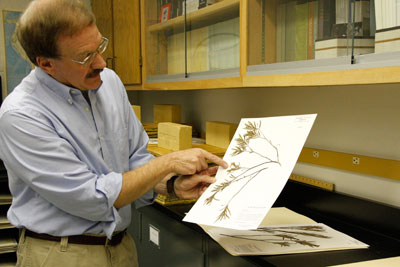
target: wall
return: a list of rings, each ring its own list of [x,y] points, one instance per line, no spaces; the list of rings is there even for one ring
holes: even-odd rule
[[[219,90],[175,91],[155,91],[129,92],[131,102],[142,106],[142,121],[153,121],[152,105],[161,103],[168,104],[182,104],[182,122],[192,123],[198,130],[205,131],[205,121],[210,120],[224,121],[238,123],[241,117],[261,117],[313,113],[317,112],[318,116],[306,143],[307,147],[317,148],[389,159],[400,160],[400,125],[399,121],[400,109],[399,103],[400,97],[399,84],[389,85],[346,86],[274,88],[223,89]],[[337,191],[370,199],[400,207],[400,181],[343,171],[302,163],[298,163],[295,168],[294,173],[335,183]]]
[[[2,88],[5,88],[6,83],[4,78],[5,76],[5,52],[4,43],[5,45],[4,39],[3,18],[3,14],[2,10],[21,11],[23,11],[31,0],[0,0],[0,75],[2,78]],[[86,5],[90,7],[90,0],[82,0]],[[0,93],[5,97],[7,92],[3,92],[6,90],[2,90],[4,91]]]

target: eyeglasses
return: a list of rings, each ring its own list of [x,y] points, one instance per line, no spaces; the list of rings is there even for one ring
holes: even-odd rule
[[[84,66],[90,65],[92,63],[96,56],[98,54],[102,55],[106,49],[108,45],[109,41],[106,37],[102,37],[101,40],[101,42],[98,48],[93,52],[88,54],[82,61],[71,59],[70,60],[76,63],[80,64]]]

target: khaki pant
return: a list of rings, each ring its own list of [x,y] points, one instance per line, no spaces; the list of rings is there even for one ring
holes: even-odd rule
[[[67,236],[59,242],[43,240],[29,237],[25,237],[23,230],[19,241],[17,255],[17,267],[61,267],[66,266],[71,267],[75,266],[84,267],[138,267],[138,263],[136,249],[133,238],[127,233],[120,244],[116,246],[69,244]]]

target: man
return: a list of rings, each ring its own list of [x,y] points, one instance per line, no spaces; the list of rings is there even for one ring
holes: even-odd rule
[[[197,198],[214,179],[209,176],[216,173],[216,168],[208,168],[207,160],[226,168],[227,164],[218,157],[200,149],[193,149],[171,153],[154,159],[146,149],[148,137],[134,114],[121,81],[113,71],[108,69],[101,55],[107,47],[108,40],[98,31],[93,15],[77,0],[33,0],[21,17],[16,29],[18,38],[29,58],[36,67],[13,91],[5,100],[0,111],[0,156],[8,171],[10,190],[14,199],[8,213],[8,220],[22,230],[18,250],[18,266],[136,266],[137,262],[135,247],[131,237],[124,232],[131,220],[131,203],[135,202],[136,208],[153,202],[156,193],[173,193],[182,198]],[[182,175],[177,178],[167,179],[176,174]]]

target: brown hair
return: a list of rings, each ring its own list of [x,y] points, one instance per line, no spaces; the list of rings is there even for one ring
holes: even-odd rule
[[[57,42],[60,36],[63,35],[71,36],[79,32],[85,28],[95,23],[95,18],[92,12],[86,8],[84,4],[78,0],[34,0],[29,4],[27,8],[21,16],[17,24],[16,33],[18,40],[32,63],[36,65],[36,57],[59,58]]]

